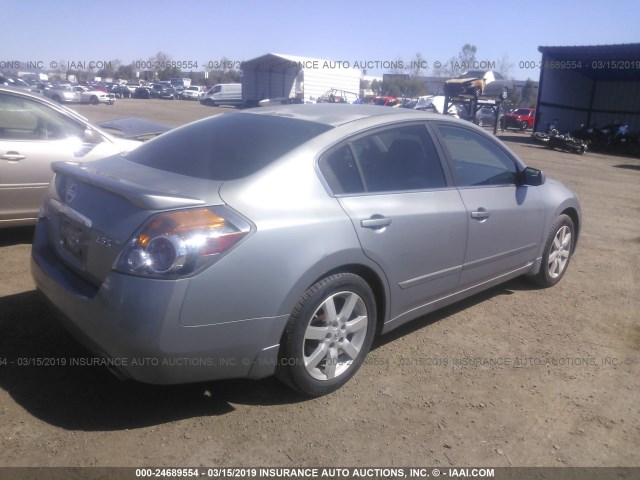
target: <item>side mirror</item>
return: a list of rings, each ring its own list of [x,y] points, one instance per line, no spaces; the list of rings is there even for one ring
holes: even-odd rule
[[[522,181],[523,185],[534,186],[539,186],[545,183],[546,178],[544,172],[541,170],[530,167],[526,167],[522,174]]]
[[[89,128],[87,128],[84,132],[83,141],[86,143],[93,144],[97,144],[102,142],[103,141],[102,137],[99,132],[96,131]]]

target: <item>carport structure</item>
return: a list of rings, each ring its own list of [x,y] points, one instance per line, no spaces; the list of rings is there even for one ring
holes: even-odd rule
[[[322,59],[280,54],[269,53],[242,63],[242,87],[243,103],[247,105],[257,105],[260,100],[277,98],[292,99],[307,102],[314,102],[329,90],[334,89],[358,93],[360,82],[360,71],[345,65],[341,62]]]
[[[618,122],[629,125],[630,129],[636,131],[640,130],[640,43],[628,44],[593,46],[541,46],[537,49],[542,53],[536,119],[533,131],[546,131],[550,123],[557,121],[557,125],[561,132],[579,129],[581,125],[590,126],[601,126]]]

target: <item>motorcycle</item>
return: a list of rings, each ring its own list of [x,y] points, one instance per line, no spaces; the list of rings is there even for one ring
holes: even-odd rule
[[[581,125],[581,128],[573,133],[573,137],[589,142],[593,150],[604,151],[610,151],[630,148],[630,144],[636,143],[636,136],[630,130],[629,126],[625,124],[613,123],[600,128],[596,125],[590,126]]]
[[[569,133],[564,134],[560,134],[558,130],[553,127],[548,133],[538,132],[534,132],[531,137],[534,142],[541,143],[547,148],[555,150],[559,150],[579,154],[584,154],[587,150],[589,145],[589,141],[584,141],[580,139],[572,137]]]

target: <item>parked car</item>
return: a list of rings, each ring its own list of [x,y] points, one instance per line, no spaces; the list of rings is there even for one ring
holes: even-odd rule
[[[176,96],[175,95],[175,91],[171,87],[164,84],[157,83],[152,85],[151,90],[151,97],[154,98],[166,99],[175,100]]]
[[[0,85],[11,86],[9,87],[28,89],[26,90],[31,90],[32,88],[28,83],[23,80],[18,78],[9,77],[3,76],[5,75],[0,75]]]
[[[152,88],[149,86],[140,86],[135,89],[133,96],[133,98],[143,99],[147,99],[152,98]]]
[[[342,103],[355,104],[359,99],[359,95],[356,93],[342,90],[338,89],[331,89],[326,92],[317,99],[316,103]]]
[[[532,129],[534,124],[535,118],[535,110],[528,108],[519,108],[509,113],[504,115],[505,123],[505,129],[510,128],[515,128],[525,132],[528,129]]]
[[[101,121],[98,125],[100,128],[116,137],[145,141],[149,140],[170,130],[169,126],[145,119],[133,117],[124,118]]]
[[[81,93],[74,91],[70,85],[55,85],[50,88],[43,91],[43,95],[44,95],[59,103],[81,103]]]
[[[50,164],[55,161],[83,162],[119,153],[136,147],[141,143],[125,140],[119,140],[92,125],[84,118],[71,110],[49,100],[36,93],[4,87],[0,88],[0,227],[8,227],[35,223],[44,192],[52,176]]]
[[[495,126],[496,118],[496,106],[482,106],[476,113],[474,123],[481,127],[484,126]],[[500,113],[498,126],[502,131],[504,128],[504,115]]]
[[[444,86],[444,92],[446,96],[454,97],[464,95],[476,97],[485,96],[483,97],[499,98],[503,100],[508,97],[508,93],[513,87],[512,81],[504,78],[498,72],[492,71],[468,71],[452,79],[446,80]]]
[[[399,100],[397,97],[387,96],[377,96],[372,99],[371,104],[371,105],[386,106],[394,106],[398,104]]]
[[[439,96],[428,95],[430,96],[424,96],[418,97],[416,104],[414,108],[421,111],[428,111],[443,114],[444,112],[446,97],[441,95]],[[447,109],[447,114],[456,118],[460,118],[460,110],[456,104],[450,104]]]
[[[183,89],[181,94],[181,98],[187,100],[199,100],[205,95],[204,87],[198,86],[190,86],[184,89]]]
[[[200,103],[209,106],[217,106],[224,105],[237,107],[243,105],[242,84],[238,83],[231,83],[227,84],[215,84],[205,95],[200,98]],[[277,103],[289,102],[289,99],[284,99]]]
[[[100,90],[93,89],[85,86],[76,86],[72,87],[73,91],[80,93],[81,99],[81,103],[89,103],[93,105],[97,105],[103,103],[108,105],[112,105],[115,103],[116,99],[114,94],[107,93]]]
[[[556,285],[566,272],[580,232],[580,205],[574,193],[557,181],[546,181],[542,171],[527,166],[499,140],[473,124],[446,116],[412,110],[360,105],[317,104],[268,107],[214,116],[161,135],[129,153],[85,164],[54,163],[56,176],[47,193],[34,235],[31,269],[37,286],[57,309],[64,325],[122,376],[149,383],[168,384],[238,377],[257,379],[272,375],[306,395],[322,395],[338,389],[353,376],[364,360],[377,332],[385,333],[424,314],[523,274],[546,286]],[[131,363],[133,359],[151,359],[144,363]]]
[[[132,94],[131,90],[125,85],[112,85],[109,89],[109,93],[113,94],[116,98],[129,98],[133,95]]]

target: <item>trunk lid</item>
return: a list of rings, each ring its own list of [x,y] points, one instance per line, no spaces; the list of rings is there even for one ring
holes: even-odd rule
[[[130,162],[123,158],[116,156],[88,163],[76,163],[62,162],[54,163],[52,167],[56,175],[45,199],[45,206],[50,244],[60,259],[70,268],[94,286],[99,286],[111,270],[119,254],[133,235],[151,215],[163,211],[210,205],[219,205],[223,203],[218,193],[222,182],[189,177],[160,170]]]

